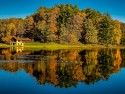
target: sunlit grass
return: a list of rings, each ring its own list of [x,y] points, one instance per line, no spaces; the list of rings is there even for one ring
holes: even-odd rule
[[[44,50],[49,49],[53,49],[51,50],[58,49],[78,49],[76,48],[84,49],[99,48],[125,48],[125,47],[121,46],[112,45],[108,46],[104,45],[92,44],[84,44],[80,43],[74,44],[64,44],[50,43],[45,43],[34,42],[30,43],[24,43],[24,48],[26,49],[30,49],[28,48],[33,49],[46,49]],[[8,44],[0,43],[0,47],[2,48],[7,47],[12,47]],[[13,46],[16,47],[18,46]]]
[[[9,45],[4,43],[0,43],[0,48],[3,48],[11,46]]]

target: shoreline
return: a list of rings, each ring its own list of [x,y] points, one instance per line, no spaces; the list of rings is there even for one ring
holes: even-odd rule
[[[100,48],[109,48],[113,49],[114,47],[114,49],[118,48],[121,49],[125,49],[125,46],[121,46],[111,45],[106,46],[106,45],[92,44],[64,44],[50,43],[37,43],[33,42],[35,43],[25,43],[24,46],[18,46],[14,45],[16,46],[11,46],[7,44],[3,43],[0,43],[0,48],[16,47],[33,48],[36,49],[34,48],[44,49],[55,49],[53,48],[58,49],[75,49],[73,48],[79,49],[77,48],[85,49]]]

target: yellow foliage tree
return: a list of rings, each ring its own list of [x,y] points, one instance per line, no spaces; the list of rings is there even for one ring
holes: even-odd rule
[[[122,34],[122,32],[120,28],[120,22],[118,20],[114,20],[113,23],[113,29],[114,33],[114,37],[113,41],[114,39],[114,44],[115,44],[119,45],[121,40]]]
[[[15,23],[9,23],[7,26],[6,33],[4,37],[2,37],[2,41],[7,42],[5,43],[9,43],[11,36],[17,35],[16,34],[16,28],[14,24]]]
[[[16,28],[14,23],[10,23],[9,25],[8,23],[7,29],[7,33],[5,34],[8,34],[8,33],[12,36],[16,35]],[[7,35],[7,36],[8,36],[9,35]]]

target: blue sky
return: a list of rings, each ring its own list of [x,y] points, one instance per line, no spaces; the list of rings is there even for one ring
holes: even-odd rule
[[[102,13],[108,12],[112,17],[113,19],[117,19],[121,21],[121,22],[125,22],[125,0],[0,0],[0,19],[14,17],[18,17],[25,18],[27,16],[32,14],[37,11],[37,9],[41,6],[51,7],[55,5],[56,4],[68,4],[66,3],[74,5],[76,5],[74,4],[79,5],[77,6],[81,9],[89,8],[92,8],[101,12]]]

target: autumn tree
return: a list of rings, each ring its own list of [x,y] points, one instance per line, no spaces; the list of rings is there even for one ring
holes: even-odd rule
[[[120,23],[120,28],[122,32],[121,43],[123,45],[125,45],[125,23]]]
[[[10,39],[11,37],[16,35],[16,30],[14,29],[16,29],[14,24],[13,23],[9,23],[7,26],[5,34],[2,38],[2,41],[8,43],[10,42]]]
[[[34,19],[32,16],[28,16],[30,17],[26,17],[25,21],[24,25],[25,23],[25,28],[24,37],[28,37],[32,39],[34,39],[35,26]]]
[[[84,26],[86,34],[85,37],[85,42],[89,44],[97,44],[98,42],[98,32],[96,28],[94,26],[91,19],[86,19]]]
[[[59,37],[61,41],[64,42],[68,42],[69,44],[70,40],[69,36],[73,36],[69,34],[71,34],[71,32],[69,32],[69,26],[71,23],[72,18],[78,11],[78,7],[77,6],[73,6],[69,4],[63,5],[63,4],[59,6],[58,6],[60,10],[59,9],[59,14],[57,15],[59,15],[57,19],[58,33],[58,37],[59,35],[58,39]]]
[[[115,44],[119,45],[121,41],[122,33],[121,29],[120,28],[120,22],[117,20],[115,20],[111,23],[113,23],[113,28],[112,26],[113,30],[113,42],[114,40],[113,44]]]
[[[99,36],[98,34],[99,38],[99,42],[103,44],[112,44],[113,42],[113,31],[111,27],[111,22],[112,20],[109,14],[105,14],[100,23],[100,25],[99,29],[100,27],[99,32]]]

